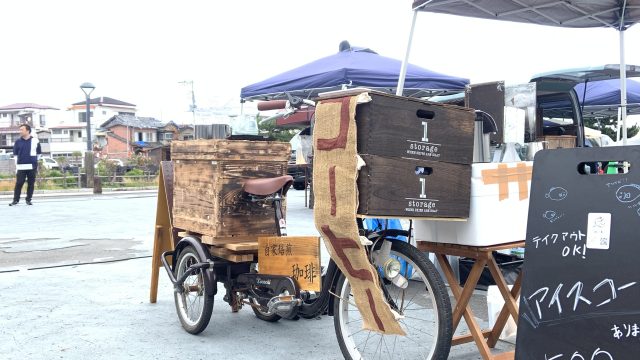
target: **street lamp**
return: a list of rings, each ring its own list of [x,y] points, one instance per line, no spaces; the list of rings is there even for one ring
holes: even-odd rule
[[[96,87],[93,84],[88,82],[85,82],[80,85],[81,90],[84,92],[86,99],[86,112],[85,117],[86,121],[87,151],[92,151],[91,140],[90,114],[90,95]]]
[[[92,148],[91,136],[90,113],[90,95],[96,87],[92,83],[86,82],[80,85],[81,90],[84,92],[86,100],[86,112],[85,116],[86,122],[87,150],[85,153],[85,157],[84,165],[86,176],[86,186],[89,188],[94,188],[94,194],[96,191],[94,179],[95,172],[94,171],[94,162]]]
[[[191,87],[191,91],[192,103],[190,106],[190,111],[192,112],[193,122],[193,138],[196,139],[196,123],[195,112],[197,108],[195,103],[195,99],[194,88],[193,80],[188,80],[190,81],[184,80],[186,81],[181,81],[178,83],[185,85],[190,85]]]

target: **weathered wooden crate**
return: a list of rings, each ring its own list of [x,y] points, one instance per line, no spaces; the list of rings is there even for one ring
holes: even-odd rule
[[[369,155],[361,155],[366,165],[360,169],[358,180],[359,200],[358,214],[369,216],[420,217],[451,218],[468,218],[470,205],[471,165],[422,160],[394,158]]]
[[[547,136],[540,137],[536,140],[546,142],[544,146],[546,150],[547,149],[572,148],[576,148],[576,136],[570,135],[559,135],[555,136],[549,135],[545,135]]]
[[[471,164],[473,159],[474,129],[475,114],[472,109],[373,92],[370,92],[372,101],[358,105],[355,116],[357,125],[358,153],[392,157],[439,161],[464,164]]]
[[[172,142],[171,154],[174,165],[173,225],[177,228],[205,235],[220,240],[228,237],[231,242],[234,238],[255,239],[259,236],[268,236],[277,234],[273,211],[271,207],[264,208],[258,205],[240,201],[243,181],[247,179],[275,177],[285,175],[287,171],[287,163],[290,156],[290,143],[278,142],[226,140],[192,140]]]

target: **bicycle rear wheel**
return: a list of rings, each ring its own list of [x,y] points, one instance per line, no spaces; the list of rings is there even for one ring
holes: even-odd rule
[[[188,332],[192,334],[197,334],[203,331],[209,323],[212,313],[214,297],[207,295],[207,283],[204,278],[203,269],[192,270],[188,270],[190,266],[206,260],[200,259],[198,253],[193,246],[186,246],[180,253],[174,273],[176,278],[181,277],[184,273],[190,272],[183,285],[182,292],[174,292],[175,305],[178,316],[183,328]]]
[[[402,241],[392,241],[391,256],[404,263],[400,273],[410,282],[404,290],[385,279],[381,279],[392,308],[402,316],[399,322],[407,336],[385,335],[363,329],[362,317],[355,304],[349,281],[342,275],[335,290],[339,298],[334,303],[334,325],[339,344],[345,359],[447,359],[450,350],[452,334],[452,324],[451,307],[447,291],[442,280],[433,265],[425,255],[412,246]]]

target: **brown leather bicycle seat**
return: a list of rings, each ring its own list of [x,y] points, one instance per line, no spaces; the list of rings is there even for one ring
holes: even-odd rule
[[[279,176],[281,177],[258,179],[249,179],[244,182],[243,190],[248,193],[255,195],[264,196],[272,194],[278,191],[286,186],[288,188],[293,182],[293,177],[289,175]]]

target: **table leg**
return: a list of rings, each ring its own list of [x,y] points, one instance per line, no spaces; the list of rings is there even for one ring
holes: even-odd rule
[[[436,256],[441,266],[456,300],[456,306],[453,317],[453,327],[454,333],[463,315],[470,332],[484,360],[491,359],[491,354],[485,340],[483,332],[475,320],[474,315],[468,304],[477,283],[484,268],[485,260],[477,259],[461,292],[450,265],[445,255],[436,252]]]

